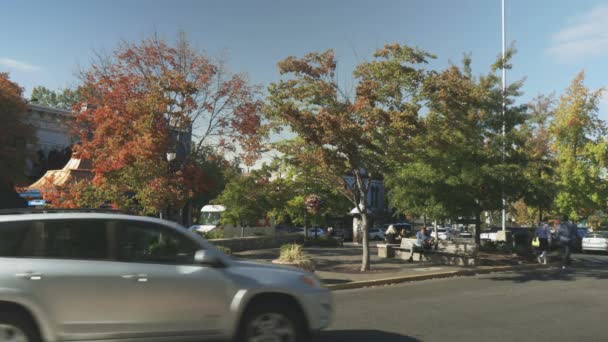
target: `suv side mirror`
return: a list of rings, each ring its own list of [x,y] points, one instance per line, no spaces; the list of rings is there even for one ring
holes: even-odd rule
[[[222,262],[218,256],[211,252],[204,250],[199,250],[195,252],[194,259],[195,263],[217,267],[224,264]]]

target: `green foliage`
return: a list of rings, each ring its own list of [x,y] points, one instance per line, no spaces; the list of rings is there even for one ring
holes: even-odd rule
[[[227,255],[231,255],[233,254],[231,249],[229,247],[221,246],[215,246],[216,248],[222,252]]]
[[[293,263],[310,260],[310,258],[304,251],[303,245],[297,244],[285,244],[280,247],[280,252],[279,261],[289,263]]]
[[[0,73],[0,119],[2,123],[0,127],[0,182],[3,185],[12,183],[16,181],[19,183],[25,180],[26,161],[32,156],[28,148],[28,144],[35,144],[36,140],[35,132],[32,126],[26,122],[27,105],[22,97],[23,89],[17,84],[11,81],[7,73]]]
[[[218,239],[222,239],[225,237],[223,231],[219,230],[210,230],[212,231],[204,232],[198,232],[202,237],[208,240]]]
[[[555,207],[560,213],[567,214],[574,219],[583,219],[597,211],[606,208],[608,195],[608,186],[605,180],[606,170],[608,163],[608,143],[605,124],[597,117],[598,105],[603,90],[592,91],[584,86],[584,75],[582,71],[572,82],[570,86],[560,98],[550,130],[553,139],[552,148],[555,154],[557,165],[555,170],[557,186],[559,190],[555,199]]]
[[[327,220],[335,216],[340,216],[344,213],[349,211],[351,206],[346,198],[336,189],[334,184],[328,184],[316,176],[319,172],[315,164],[299,164],[287,158],[274,160],[271,165],[267,166],[269,172],[278,176],[268,184],[266,192],[271,208],[268,215],[278,222],[289,220],[297,226],[312,225],[325,225]],[[311,193],[322,198],[322,204],[314,214],[306,210],[306,199]]]
[[[211,202],[214,204],[224,205],[226,209],[222,214],[222,223],[240,226],[254,225],[258,219],[263,218],[268,210],[268,202],[264,195],[264,186],[265,180],[256,178],[255,175],[251,175],[235,174],[230,177],[223,192],[215,199]]]
[[[520,167],[527,162],[526,155],[522,152],[523,138],[520,128],[525,119],[525,106],[514,105],[522,83],[514,83],[506,90],[506,109],[504,117],[506,134],[502,136],[503,113],[502,107],[503,97],[499,79],[493,71],[478,77],[472,77],[470,67],[470,57],[465,56],[464,66],[460,68],[453,65],[442,71],[429,73],[423,80],[423,90],[420,96],[426,101],[427,116],[419,118],[419,129],[406,146],[389,155],[393,161],[385,177],[392,205],[402,214],[420,216],[424,215],[433,219],[479,216],[482,211],[500,209],[502,193],[510,201],[520,198],[526,183]],[[503,188],[503,181],[509,185]],[[503,145],[507,150],[503,154]]]
[[[37,86],[32,89],[31,99],[34,103],[49,107],[58,108],[66,110],[72,110],[73,106],[81,101],[81,95],[78,90],[72,90],[67,88],[62,90],[58,90],[54,91],[42,86]]]
[[[523,151],[527,156],[528,162],[524,170],[524,175],[527,180],[527,186],[524,190],[523,201],[515,208],[520,221],[530,224],[536,223],[540,212],[546,213],[551,210],[557,191],[554,172],[555,162],[551,149],[551,136],[549,130],[549,125],[554,115],[555,107],[555,101],[553,95],[536,97],[528,106],[528,119],[520,128],[525,140]],[[526,216],[526,211],[530,214]]]
[[[278,63],[280,73],[289,76],[269,86],[265,115],[276,129],[287,127],[301,139],[281,151],[300,164],[315,165],[315,178],[334,188],[341,193],[357,207],[362,217],[363,245],[362,271],[369,270],[369,252],[366,233],[368,221],[367,196],[372,178],[380,176],[384,170],[383,157],[390,152],[391,142],[400,141],[407,142],[417,129],[417,117],[421,105],[416,99],[425,71],[420,66],[433,56],[420,50],[397,44],[392,44],[376,51],[373,61],[361,63],[353,72],[357,85],[354,101],[342,91],[335,75],[337,61],[331,49],[321,53],[309,53],[301,58],[289,57]],[[354,181],[346,182],[344,175],[351,175]]]

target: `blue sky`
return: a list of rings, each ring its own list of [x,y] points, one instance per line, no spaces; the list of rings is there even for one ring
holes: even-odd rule
[[[310,51],[334,48],[339,60],[339,76],[349,86],[350,73],[357,62],[369,58],[374,50],[386,43],[397,42],[420,47],[439,56],[431,65],[438,68],[460,61],[463,53],[472,52],[474,73],[485,72],[500,52],[500,0],[385,0],[351,1],[341,0],[273,1],[269,0],[217,1],[135,1],[46,1],[2,0],[0,28],[0,71],[9,71],[13,80],[24,86],[28,95],[34,85],[56,88],[75,84],[75,72],[90,61],[94,50],[112,51],[120,40],[141,40],[156,31],[162,38],[175,39],[179,30],[184,30],[194,45],[212,55],[225,51],[230,55],[230,68],[234,71],[247,72],[253,82],[265,85],[278,79],[276,62],[289,55],[301,55]],[[595,89],[608,84],[608,1],[586,0],[507,0],[507,41],[514,41],[518,50],[509,80],[526,78],[523,100],[528,99],[539,93],[561,92],[582,68],[587,72],[587,85]],[[608,101],[603,100],[600,117],[608,119]]]

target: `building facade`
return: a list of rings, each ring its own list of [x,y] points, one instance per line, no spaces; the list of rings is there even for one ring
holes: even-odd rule
[[[44,106],[33,103],[29,103],[26,118],[27,122],[35,128],[37,140],[36,144],[30,147],[37,157],[28,162],[27,176],[32,179],[36,179],[44,174],[47,170],[54,169],[60,169],[68,162],[71,156],[71,147],[75,140],[72,134],[71,128],[74,120],[73,114],[69,111]]]

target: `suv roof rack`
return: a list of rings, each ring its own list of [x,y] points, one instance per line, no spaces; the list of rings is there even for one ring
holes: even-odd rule
[[[12,209],[0,209],[0,215],[28,214],[32,214],[59,213],[107,213],[124,214],[124,212],[119,210],[114,209],[94,208],[65,209],[59,208],[16,208]]]

